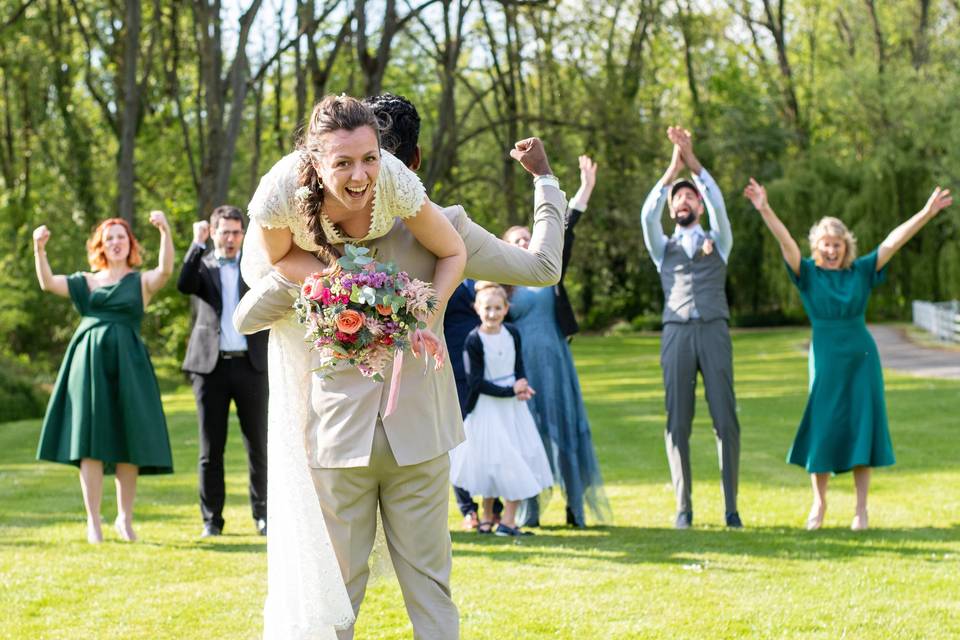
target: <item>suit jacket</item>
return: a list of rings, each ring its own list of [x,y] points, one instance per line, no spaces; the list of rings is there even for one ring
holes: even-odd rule
[[[465,355],[464,350],[467,337],[473,329],[480,325],[480,319],[474,308],[475,294],[475,281],[469,279],[460,284],[450,298],[444,316],[444,329],[447,347],[454,373],[459,389],[466,381]]]
[[[320,468],[361,467],[368,466],[377,419],[384,414],[389,392],[388,385],[364,377],[353,367],[343,365],[325,380],[313,375],[311,398],[313,414],[305,438],[309,465]],[[398,404],[393,414],[382,418],[386,435],[397,463],[403,466],[417,464],[441,456],[464,440],[464,434],[451,365],[448,358],[441,370],[424,374],[424,362],[407,353],[404,357]],[[443,212],[463,238],[467,249],[466,277],[518,284],[553,285],[559,277],[562,246],[564,194],[558,188],[540,185],[535,190],[535,239],[529,252],[501,241],[468,218],[462,207],[449,207]],[[257,331],[291,314],[291,283],[276,274],[261,280],[240,302],[233,321],[242,333]],[[398,219],[388,235],[365,244],[376,250],[377,260],[394,262],[413,277],[432,281],[436,257],[420,245],[402,222]],[[391,380],[392,362],[383,373],[384,380]],[[433,330],[443,339],[442,326],[434,326]]]
[[[555,313],[558,325],[563,335],[570,338],[580,330],[563,282],[572,253],[575,238],[574,228],[584,211],[570,207],[566,212],[565,229],[560,280],[555,288],[556,298]]]
[[[485,378],[485,354],[482,340],[479,336],[479,327],[472,330],[467,337],[464,347],[468,360],[469,366],[467,374],[468,378],[468,397],[466,401],[464,415],[469,414],[474,408],[481,394],[497,397],[515,397],[513,385],[499,385]],[[506,323],[502,326],[512,337],[515,349],[514,380],[519,380],[526,377],[522,356],[522,347],[520,333],[514,325]]]
[[[204,256],[204,247],[193,244],[187,253],[176,285],[180,292],[190,295],[194,313],[194,321],[182,369],[189,373],[208,374],[214,370],[219,359],[220,321],[223,307],[219,263],[212,252]],[[247,336],[248,357],[254,369],[260,372],[267,371],[267,330]],[[250,289],[240,276],[239,293],[241,297]]]

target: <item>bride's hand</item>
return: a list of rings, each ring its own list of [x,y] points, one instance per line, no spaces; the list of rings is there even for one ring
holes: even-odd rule
[[[424,353],[433,357],[435,364],[435,370],[439,370],[443,365],[446,356],[444,344],[430,329],[417,329],[412,332],[411,337],[411,349],[415,357],[419,358]]]

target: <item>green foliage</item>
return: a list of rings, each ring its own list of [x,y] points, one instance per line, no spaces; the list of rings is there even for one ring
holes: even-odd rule
[[[24,365],[15,363],[9,358],[0,356],[0,423],[18,420],[30,419],[42,417],[48,400],[48,394],[37,385]]]
[[[696,153],[718,181],[725,196],[736,239],[729,264],[728,293],[733,316],[751,324],[793,318],[802,313],[774,241],[740,193],[750,175],[767,184],[772,205],[800,242],[817,217],[839,215],[857,233],[862,253],[873,249],[893,227],[922,206],[935,184],[960,185],[960,72],[955,62],[960,48],[960,14],[951,3],[929,3],[927,15],[908,2],[872,3],[796,0],[784,6],[785,60],[780,60],[759,3],[663,3],[646,0],[603,0],[588,4],[564,0],[548,3],[471,3],[459,19],[453,3],[436,3],[403,24],[394,41],[382,88],[411,98],[421,110],[424,178],[439,204],[462,203],[473,218],[494,232],[530,221],[530,179],[505,152],[520,137],[540,135],[568,197],[578,188],[577,156],[587,152],[599,162],[599,181],[580,226],[566,285],[585,327],[597,328],[657,312],[663,303],[657,274],[644,248],[638,219],[641,203],[670,160],[665,127],[678,122],[693,130]],[[69,303],[40,293],[35,284],[29,233],[42,222],[51,228],[50,260],[60,274],[86,268],[83,244],[93,225],[115,211],[118,144],[114,129],[123,46],[119,5],[95,1],[73,5],[41,0],[6,25],[10,12],[0,11],[0,267],[0,329],[13,353],[29,353],[50,376],[72,331]],[[141,65],[143,100],[136,150],[136,228],[151,264],[156,258],[156,235],[145,221],[150,208],[166,210],[180,257],[186,251],[200,203],[199,183],[212,168],[201,166],[210,116],[194,14],[183,2],[145,4]],[[275,36],[284,41],[294,33],[292,0],[278,14],[262,8],[248,54],[255,75],[242,114],[226,200],[243,208],[268,167],[292,149],[294,131],[314,98],[303,50],[270,51]],[[891,263],[889,283],[876,292],[869,311],[876,317],[905,318],[911,298],[944,299],[960,297],[960,235],[955,204],[912,240]],[[189,301],[168,285],[149,308],[143,333],[154,354],[182,357],[189,329]],[[355,32],[347,36],[318,91],[359,94],[367,84],[368,65],[357,52]],[[318,66],[322,69],[347,9],[346,2],[317,25]],[[373,42],[381,42],[377,16],[367,25]],[[448,75],[443,66],[452,47],[456,69]],[[871,23],[870,5],[877,7],[879,30]],[[741,9],[754,11],[751,24],[736,13]],[[234,26],[225,10],[225,30]],[[791,92],[798,112],[789,112]],[[442,107],[449,95],[453,113]]]

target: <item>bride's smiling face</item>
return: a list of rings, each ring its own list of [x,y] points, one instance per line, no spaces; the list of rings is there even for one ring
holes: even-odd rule
[[[323,134],[321,145],[322,151],[313,154],[313,161],[324,188],[324,212],[332,222],[337,222],[350,214],[369,210],[374,194],[374,188],[380,168],[380,150],[376,132],[368,125],[350,131],[342,129]]]

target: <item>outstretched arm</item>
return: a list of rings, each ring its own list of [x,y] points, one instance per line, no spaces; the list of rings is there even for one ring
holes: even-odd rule
[[[561,274],[566,199],[556,179],[552,176],[549,163],[542,141],[535,137],[517,142],[510,155],[534,178],[534,216],[530,244],[526,250],[501,240],[469,218],[461,207],[450,208],[444,211],[463,239],[467,249],[467,262],[464,275],[469,278],[525,286],[550,286],[556,284]]]
[[[799,247],[785,226],[769,205],[764,187],[750,177],[750,182],[744,190],[744,194],[751,202],[760,214],[768,228],[779,242],[783,257],[796,276],[800,274],[801,253]]]
[[[879,272],[900,248],[943,209],[952,203],[950,191],[937,186],[923,208],[906,221],[895,228],[879,246],[877,258],[876,268]]]
[[[148,303],[150,298],[163,287],[173,273],[174,259],[174,248],[169,225],[163,212],[155,210],[150,213],[149,222],[159,230],[161,239],[158,263],[157,267],[144,273],[142,277],[142,282],[144,297],[144,304]]]
[[[33,236],[36,274],[40,285],[41,290],[50,292],[63,297],[69,297],[69,290],[66,276],[53,274],[45,252],[45,247],[50,237],[50,232],[44,224],[34,229]]]

